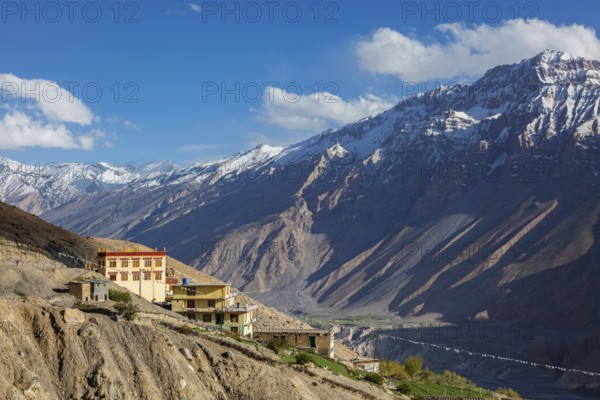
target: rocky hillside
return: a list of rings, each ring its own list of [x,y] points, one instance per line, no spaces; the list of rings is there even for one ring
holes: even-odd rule
[[[141,310],[134,321],[114,320],[113,302],[100,303],[96,308],[77,308],[75,299],[65,293],[67,282],[80,276],[94,274],[78,268],[70,268],[31,244],[25,245],[5,239],[0,242],[0,309],[2,313],[0,320],[0,398],[9,400],[38,399],[224,399],[364,399],[381,399],[392,398],[384,391],[364,382],[353,381],[322,370],[291,366],[282,362],[278,356],[263,347],[244,343],[220,335],[208,333],[190,334],[195,326],[182,317],[137,298],[133,300]],[[41,244],[47,231],[57,234],[64,231],[43,223],[36,231]],[[25,213],[17,209],[5,207],[0,210],[3,222],[11,214],[19,221]],[[262,308],[259,313],[276,319],[282,317],[278,312]],[[39,220],[32,218],[22,224],[33,229]],[[99,239],[90,239],[91,244],[99,244]],[[5,237],[11,232],[0,230]],[[182,266],[172,263],[179,271]]]
[[[0,299],[2,314],[0,353],[1,358],[0,397],[6,399],[197,399],[200,393],[202,399],[335,399],[392,398],[373,386],[337,377],[324,371],[307,371],[284,364],[270,351],[238,343],[233,340],[210,335],[192,336],[181,334],[150,319],[138,322],[116,322],[104,315],[57,307],[40,298],[28,298],[23,300]]]
[[[22,211],[16,207],[0,202],[0,239],[17,243],[24,248],[30,249],[71,267],[83,267],[85,260],[92,256],[92,246],[80,237],[66,230],[48,223],[40,218]]]

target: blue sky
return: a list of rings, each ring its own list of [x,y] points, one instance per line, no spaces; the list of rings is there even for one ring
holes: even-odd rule
[[[165,1],[81,1],[69,6],[62,2],[2,2],[0,13],[0,43],[3,53],[0,71],[0,155],[28,163],[61,161],[143,163],[167,158],[180,165],[223,157],[262,143],[277,145],[290,144],[317,133],[383,111],[419,88],[427,90],[441,83],[474,80],[492,65],[516,62],[549,47],[593,58],[600,58],[600,42],[597,38],[600,5],[597,1],[551,2],[508,1],[480,2],[320,1],[195,2]],[[537,21],[521,20],[532,17]]]

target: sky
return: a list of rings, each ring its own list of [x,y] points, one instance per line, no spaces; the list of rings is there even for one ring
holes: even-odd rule
[[[125,1],[3,1],[0,5],[0,44],[3,54],[0,64],[0,156],[28,163],[75,162],[145,163],[155,160],[171,160],[180,166],[222,158],[262,143],[280,147],[389,109],[402,99],[444,84],[474,81],[492,66],[517,62],[548,48],[600,60],[599,18],[600,2],[594,0],[556,1],[343,1],[224,1],[213,2],[165,0]]]

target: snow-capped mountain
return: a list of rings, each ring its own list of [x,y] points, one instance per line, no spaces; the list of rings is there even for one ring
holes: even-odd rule
[[[222,160],[180,168],[160,161],[139,168],[101,164],[87,171],[83,165],[65,164],[65,170],[81,173],[37,174],[28,167],[3,159],[0,186],[3,199],[81,234],[122,237],[169,248],[174,255],[248,291],[267,292],[262,300],[284,307],[321,310],[388,311],[406,315],[434,312],[459,318],[483,314],[506,318],[518,286],[537,276],[564,273],[595,247],[598,170],[599,141],[600,63],[547,50],[528,61],[493,68],[473,84],[447,86],[407,99],[384,113],[321,134],[283,149],[263,145]],[[475,303],[469,300],[474,289],[484,300]],[[450,248],[457,251],[454,257],[438,255]],[[449,289],[456,300],[449,303],[444,294]],[[285,301],[275,300],[282,293],[292,293]],[[468,240],[477,244],[474,248],[467,246]]]
[[[277,169],[287,165],[287,173],[312,158],[324,156],[327,163],[337,168],[369,164],[372,171],[386,157],[396,157],[397,153],[427,146],[424,162],[434,165],[452,158],[454,152],[477,147],[490,153],[515,140],[522,150],[529,149],[539,157],[545,145],[556,145],[570,139],[585,149],[586,138],[592,138],[598,134],[598,100],[600,80],[600,63],[546,50],[532,59],[513,65],[496,67],[472,85],[454,85],[410,98],[388,111],[336,130],[331,130],[285,149],[263,145],[225,159],[178,168],[169,161],[155,161],[141,166],[131,163],[124,164],[92,163],[88,164],[58,163],[27,165],[5,158],[0,158],[0,199],[34,213],[41,214],[87,194],[119,189],[141,189],[164,185],[171,186],[236,181],[258,174],[273,175]],[[491,165],[497,168],[509,161],[508,153],[503,151]],[[268,171],[261,171],[267,166],[272,168]]]
[[[586,345],[598,339],[600,307],[598,301],[600,245],[599,137],[600,63],[548,50],[527,61],[493,68],[473,84],[446,86],[408,99],[381,114],[318,135],[283,149],[263,145],[222,160],[183,167],[157,161],[141,167],[100,164],[92,168],[71,163],[53,167],[61,173],[36,173],[35,168],[4,159],[0,164],[0,193],[3,199],[80,234],[131,239],[152,246],[167,246],[171,254],[252,294],[262,301],[282,309],[362,315],[386,314],[453,321],[468,319],[507,323],[526,321],[550,328],[570,326],[571,333],[556,345],[564,351],[555,364],[596,368],[597,351]],[[545,347],[521,350],[542,358],[547,356]]]
[[[256,166],[281,152],[282,148],[260,145],[253,149],[222,160],[206,163],[198,163],[185,168],[178,168],[170,161],[154,161],[140,166],[134,163],[112,164],[102,162],[96,163],[50,163],[29,165],[0,156],[0,200],[18,206],[27,211],[38,215],[90,193],[103,193],[107,191],[125,188],[134,188],[138,189],[149,188],[165,184],[175,184],[197,182],[218,177],[229,179],[233,176],[242,172],[244,168]]]

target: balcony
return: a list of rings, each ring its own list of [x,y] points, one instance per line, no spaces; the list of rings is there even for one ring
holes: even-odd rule
[[[201,293],[190,294],[186,293],[177,293],[174,290],[173,296],[174,300],[209,300],[222,301],[232,299],[237,297],[238,293],[236,292],[231,292],[228,296],[216,297],[212,296]]]
[[[256,305],[251,305],[248,304],[244,305],[240,305],[239,307],[235,306],[226,307],[222,308],[216,307],[202,307],[184,308],[185,312],[190,312],[213,313],[224,313],[235,312],[244,313],[252,311],[257,309],[259,307]]]

